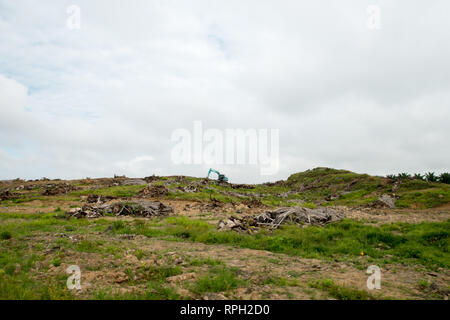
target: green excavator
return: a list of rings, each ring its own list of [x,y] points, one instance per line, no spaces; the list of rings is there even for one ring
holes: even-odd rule
[[[209,178],[211,173],[216,173],[218,177],[217,176],[217,181],[220,182],[228,182],[228,178],[223,174],[222,174],[218,171],[211,168],[210,167],[207,177],[208,180]]]

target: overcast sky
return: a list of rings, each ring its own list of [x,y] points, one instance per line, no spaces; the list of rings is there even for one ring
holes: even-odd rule
[[[279,149],[280,169],[274,176],[261,176],[259,165],[224,165],[212,166],[228,175],[232,182],[260,182],[284,179],[292,173],[320,166],[346,169],[358,172],[382,175],[401,172],[449,171],[450,157],[450,2],[446,0],[423,1],[399,0],[308,1],[216,0],[160,1],[78,0],[0,0],[0,179],[23,178],[67,178],[106,177],[119,174],[135,177],[176,174],[206,176],[210,165],[175,165],[171,159],[171,133],[181,127],[192,131],[194,120],[202,121],[204,128],[280,129]],[[73,4],[81,8],[81,30],[67,28],[67,7]],[[367,28],[368,4],[380,7],[381,29]]]

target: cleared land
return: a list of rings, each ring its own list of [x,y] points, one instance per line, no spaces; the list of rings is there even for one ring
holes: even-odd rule
[[[2,181],[0,185],[0,299],[317,299],[448,299],[450,292],[450,259],[449,248],[450,212],[450,186],[442,183],[431,183],[413,179],[395,180],[358,174],[343,170],[318,168],[290,176],[286,181],[257,185],[219,184],[211,180],[188,177],[148,177],[142,180],[121,177],[64,181]],[[330,207],[346,215],[343,220],[322,226],[287,224],[275,230],[260,229],[246,232],[216,230],[218,222],[233,216],[238,218],[255,215],[282,206],[302,206],[307,208]],[[70,218],[66,212],[80,207],[131,203],[137,200],[158,201],[174,209],[172,214],[148,218],[104,212],[98,218]],[[382,274],[381,290],[368,290],[366,268],[373,264],[380,266]],[[68,291],[66,268],[77,264],[81,270],[81,290]],[[385,194],[395,202],[395,209],[378,199]]]

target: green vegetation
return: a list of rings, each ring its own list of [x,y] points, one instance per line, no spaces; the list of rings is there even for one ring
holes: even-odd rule
[[[73,295],[66,287],[65,279],[53,278],[47,281],[43,281],[32,277],[31,269],[35,267],[36,263],[40,262],[45,259],[45,255],[41,253],[42,248],[37,248],[35,252],[31,252],[27,242],[12,241],[7,243],[3,243],[0,247],[0,300],[5,299],[72,299]],[[56,257],[51,263],[56,264],[59,262]]]
[[[209,265],[210,266],[222,265],[223,263],[221,260],[209,258],[204,259],[200,259],[196,258],[197,259],[193,259],[190,261],[190,265],[195,266]]]
[[[434,172],[429,172],[425,174],[425,177],[428,182],[436,182],[438,181],[438,177],[436,176]]]
[[[445,183],[446,184],[450,184],[450,173],[442,173],[439,177],[439,182]]]
[[[315,281],[310,283],[310,287],[314,288],[319,289],[329,294],[330,296],[339,300],[372,300],[377,299],[368,293],[368,292],[351,288],[340,286],[336,284],[330,279],[325,279],[327,280]]]
[[[284,277],[280,277],[272,276],[269,275],[261,281],[262,286],[263,285],[268,285],[266,284],[277,286],[295,286],[299,285],[299,282],[295,279],[289,279]]]
[[[246,286],[246,282],[242,280],[238,277],[238,269],[228,268],[224,266],[213,266],[205,276],[199,278],[196,282],[192,289],[193,292],[199,294],[207,292],[218,292],[227,291],[231,289],[235,288],[239,286]]]
[[[358,261],[362,249],[371,260],[380,264],[389,263],[395,263],[420,264],[432,269],[439,267],[450,268],[449,239],[450,221],[431,223],[410,224],[402,223],[385,224],[380,226],[372,226],[349,220],[345,220],[322,227],[316,227],[300,228],[294,225],[286,226],[271,233],[263,230],[254,235],[238,233],[232,231],[226,232],[216,231],[214,226],[204,221],[189,219],[185,217],[171,217],[164,220],[156,221],[150,221],[136,228],[129,224],[123,229],[123,233],[130,233],[141,234],[151,237],[159,237],[181,241],[193,241],[211,244],[227,244],[245,248],[265,250],[310,258],[348,260]]]
[[[160,283],[152,282],[147,283],[147,288],[144,293],[121,293],[115,292],[110,289],[99,290],[94,294],[94,298],[98,300],[178,300],[183,298],[179,294],[177,294],[174,288],[166,287]],[[189,297],[184,297],[185,298]]]
[[[4,231],[0,233],[0,239],[3,240],[7,240],[12,238],[12,236],[11,232],[7,231]]]
[[[406,173],[400,173],[397,175],[392,175],[394,174],[387,175],[387,179],[388,178],[392,180],[413,180],[411,179],[432,182],[438,182],[446,184],[450,184],[450,173],[446,172],[443,173],[438,176],[433,172],[429,172],[423,175],[422,174],[416,173],[412,176],[410,174]]]
[[[162,282],[168,277],[169,277],[177,275],[182,274],[182,272],[181,268],[177,266],[173,267],[169,266],[161,267],[150,266],[152,267],[142,267],[141,273],[142,273],[144,278],[148,280]]]
[[[145,188],[145,185],[130,185],[126,186],[116,186],[105,188],[96,189],[90,190],[91,189],[86,190],[78,191],[71,192],[71,195],[81,196],[82,195],[90,195],[90,194],[107,196],[120,197],[131,197],[136,195]]]
[[[23,274],[16,276],[14,275],[2,274],[0,270],[0,300],[51,300],[74,299],[73,293],[69,291],[66,287],[65,281],[51,281],[47,283],[30,278]]]
[[[59,258],[55,258],[54,260],[53,258],[52,265],[56,267],[57,267],[61,265],[61,259]]]
[[[440,179],[433,174],[428,172],[426,182],[422,179],[412,178],[410,174],[401,172],[398,176],[390,175],[386,178],[354,173],[346,170],[340,170],[328,168],[317,168],[309,170],[291,175],[287,180],[286,184],[291,188],[298,188],[303,191],[301,193],[301,198],[308,201],[317,202],[321,202],[321,205],[335,205],[358,206],[369,204],[374,201],[383,194],[395,193],[398,197],[397,206],[404,208],[430,208],[439,206],[444,204],[450,202],[450,187],[444,183],[437,183],[446,181],[448,174],[442,174]],[[394,188],[394,181],[399,181],[399,185]],[[414,177],[421,177],[417,173]]]
[[[430,189],[418,191],[411,191],[403,193],[401,197],[397,200],[396,205],[401,208],[409,208],[413,206],[417,208],[430,208],[439,206],[450,202],[450,188],[443,188],[439,189]]]

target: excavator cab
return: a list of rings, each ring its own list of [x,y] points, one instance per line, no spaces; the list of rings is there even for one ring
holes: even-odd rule
[[[210,168],[207,176],[208,180],[210,178],[210,174],[212,173],[216,173],[217,175],[217,181],[220,182],[228,182],[228,178],[223,174],[222,174],[216,170],[215,170],[211,168]]]

